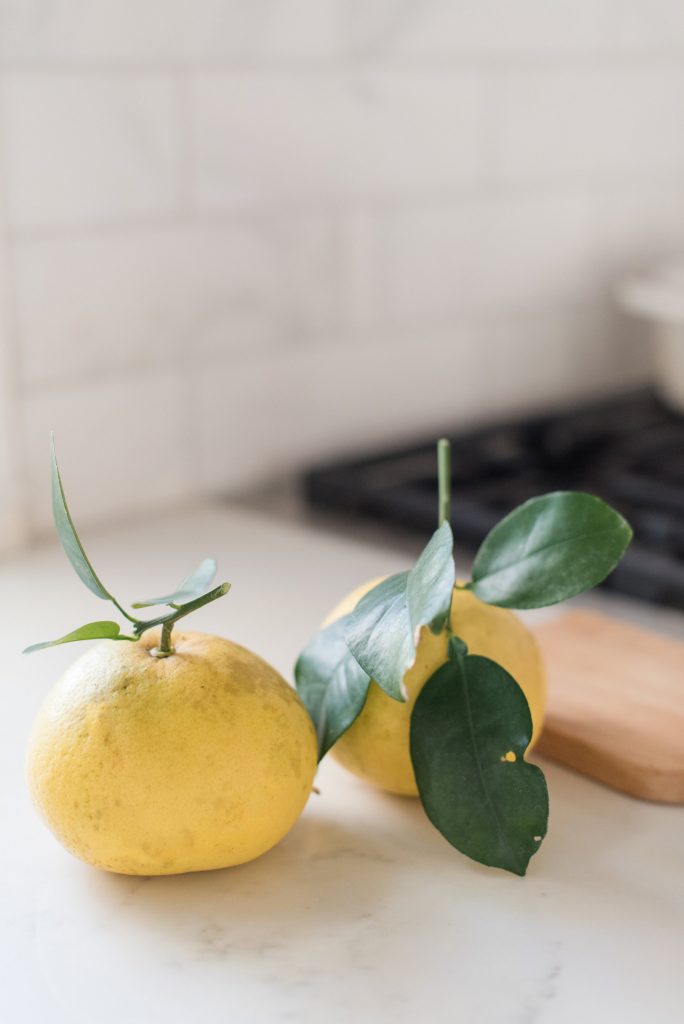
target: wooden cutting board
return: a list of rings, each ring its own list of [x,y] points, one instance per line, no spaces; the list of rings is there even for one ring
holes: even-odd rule
[[[593,612],[575,612],[535,628],[545,658],[549,679],[549,704],[545,725],[537,747],[540,753],[619,790],[641,798],[661,802],[684,803],[684,643]]]

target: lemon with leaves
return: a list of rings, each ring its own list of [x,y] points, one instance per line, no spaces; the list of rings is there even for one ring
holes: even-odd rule
[[[355,721],[332,748],[332,756],[354,774],[388,791],[405,795],[417,795],[418,791],[410,753],[410,720],[415,701],[426,682],[447,659],[447,631],[434,635],[428,627],[422,627],[414,661],[402,679],[407,698],[405,702],[394,701],[377,683],[371,682],[365,704]],[[484,656],[502,665],[518,683],[526,698],[531,712],[533,731],[530,750],[541,731],[546,703],[546,677],[540,650],[533,634],[512,611],[487,605],[466,589],[454,589],[451,604],[450,629],[465,641],[471,654]],[[324,625],[335,622],[352,612],[362,597],[382,581],[373,580],[352,592],[332,611]]]
[[[418,795],[430,821],[453,846],[476,861],[523,875],[547,832],[548,796],[543,772],[526,758],[542,727],[546,698],[544,669],[534,637],[512,610],[552,605],[596,586],[615,568],[631,540],[631,528],[618,513],[594,495],[561,491],[533,498],[509,514],[489,532],[476,555],[470,582],[456,583],[451,528],[449,442],[438,442],[439,525],[412,569],[363,585],[339,604],[299,656],[295,669],[296,685],[317,726],[319,759],[329,752],[355,774],[393,793]]]
[[[112,601],[130,623],[130,634],[123,634],[116,622],[93,622],[55,641],[34,645],[30,650],[77,640],[105,638],[70,666],[47,697],[33,729],[28,752],[28,784],[39,811],[60,842],[75,855],[97,867],[126,874],[154,875],[222,868],[250,861],[275,845],[296,822],[310,794],[317,762],[316,737],[309,715],[295,691],[259,656],[228,640],[198,632],[174,630],[174,623],[228,591],[227,583],[209,590],[216,564],[208,558],[174,592],[132,607],[167,605],[167,611],[146,620],[125,611],[100,582],[84,552],[67,508],[53,449],[53,502],[58,530],[66,552],[82,580],[99,597]]]

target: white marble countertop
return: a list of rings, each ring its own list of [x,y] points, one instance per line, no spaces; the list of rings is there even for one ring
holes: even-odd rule
[[[218,872],[146,880],[103,874],[69,857],[43,827],[31,808],[22,776],[26,738],[39,701],[77,651],[67,647],[24,658],[17,652],[28,643],[57,635],[105,612],[74,576],[57,546],[48,546],[0,565],[3,701],[0,723],[0,804],[2,811],[0,934],[0,1019],[6,1024],[187,1024],[243,1024],[371,1021],[500,1024],[673,1024],[684,1016],[684,809],[636,802],[546,762],[551,799],[550,833],[525,879],[481,868],[453,851],[424,818],[418,802],[380,794],[327,763],[303,817],[278,848],[250,865]],[[194,616],[195,627],[224,634],[258,651],[289,677],[295,655],[337,598],[365,578],[405,567],[403,559],[394,553],[224,506],[88,537],[88,550],[108,586],[125,599],[172,584],[205,553],[218,556],[221,576],[234,583],[230,596]]]

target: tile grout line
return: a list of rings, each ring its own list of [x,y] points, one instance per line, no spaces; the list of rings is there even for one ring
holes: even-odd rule
[[[681,172],[635,172],[623,168],[624,179],[616,184],[614,172],[533,175],[507,179],[494,175],[440,189],[408,189],[391,197],[381,193],[362,193],[350,196],[336,195],[314,197],[305,201],[279,200],[269,204],[252,203],[248,207],[216,204],[212,207],[197,207],[195,203],[180,200],[187,187],[177,186],[177,208],[169,214],[145,216],[123,216],[116,219],[37,225],[7,225],[6,232],[11,243],[32,244],[187,230],[217,230],[234,225],[261,228],[267,223],[326,215],[332,220],[344,217],[349,208],[376,216],[411,215],[416,212],[479,204],[508,202],[512,203],[583,196],[647,195],[663,189],[679,192],[683,189]],[[490,149],[493,140],[487,139],[484,144]],[[191,179],[196,171],[187,169]]]
[[[354,325],[341,323],[322,331],[313,331],[285,344],[265,342],[255,351],[253,347],[240,347],[216,356],[216,367],[223,367],[231,363],[260,365],[265,357],[276,355],[286,356],[306,352],[337,351],[337,342],[348,341],[353,348],[364,347],[370,335],[376,341],[379,333],[388,342],[403,344],[413,342],[418,332],[439,333],[467,330],[494,330],[511,324],[515,327],[543,320],[548,317],[581,318],[606,317],[606,306],[594,296],[589,307],[585,301],[577,299],[537,306],[490,312],[487,307],[477,307],[435,316],[416,316],[411,318],[386,316],[372,322]],[[105,371],[102,367],[93,367],[82,373],[65,377],[54,374],[28,382],[25,389],[33,396],[57,386],[63,391],[77,391],[100,379]],[[106,381],[125,381],[133,375],[151,376],[158,368],[158,361],[153,357],[144,357],[123,367],[115,366],[106,368]],[[196,353],[192,351],[174,360],[174,368],[187,381],[193,374],[196,363]]]
[[[177,157],[178,165],[177,198],[178,214],[181,219],[191,221],[196,214],[195,205],[197,166],[195,147],[195,134],[192,121],[191,82],[189,76],[181,71],[176,71],[172,78],[174,94],[175,115],[177,136]]]
[[[197,171],[195,149],[195,135],[192,117],[192,83],[186,70],[179,68],[173,72],[173,84],[177,135],[178,217],[187,231],[196,228],[197,219],[195,205]],[[199,412],[197,405],[197,384],[193,358],[186,359],[176,353],[174,363],[180,400],[183,393],[183,381],[190,382],[190,387],[185,389],[185,401],[189,412],[184,429],[181,434],[183,470],[188,482],[188,493],[194,493],[199,487],[199,480],[195,470],[198,462],[199,440],[198,432]]]
[[[23,405],[24,391],[21,370],[21,337],[16,286],[17,277],[16,256],[12,239],[11,229],[7,128],[4,75],[0,72],[0,244],[5,248],[7,272],[5,303],[7,311],[5,319],[7,328],[5,351],[5,360],[10,378],[3,397],[7,403],[8,414],[5,418],[10,428],[13,423],[14,429],[8,429],[9,441],[10,472],[17,495],[18,514],[21,521],[19,545],[27,545],[35,534],[30,506],[30,484],[28,472],[27,445]]]
[[[276,75],[298,77],[334,75],[352,75],[362,72],[375,73],[443,75],[466,73],[505,74],[566,73],[570,71],[593,71],[598,73],[649,68],[655,74],[665,66],[681,72],[684,43],[668,46],[655,46],[639,50],[607,45],[591,45],[573,50],[549,47],[509,52],[474,47],[460,53],[446,54],[435,51],[414,54],[394,54],[375,49],[366,53],[345,49],[334,55],[324,54],[313,56],[302,53],[283,57],[268,55],[160,58],[153,56],[138,59],[109,57],[0,58],[0,73],[11,75],[116,76],[173,74],[179,71],[210,75]]]

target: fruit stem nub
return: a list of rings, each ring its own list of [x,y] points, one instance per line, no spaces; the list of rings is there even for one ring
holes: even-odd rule
[[[440,526],[445,522],[450,522],[451,512],[451,458],[450,441],[445,438],[440,438],[437,443],[438,481],[438,525]]]
[[[169,656],[175,652],[171,644],[171,633],[174,623],[171,621],[163,623],[162,628],[160,642],[158,647],[152,649],[151,653],[158,658],[163,658]]]

